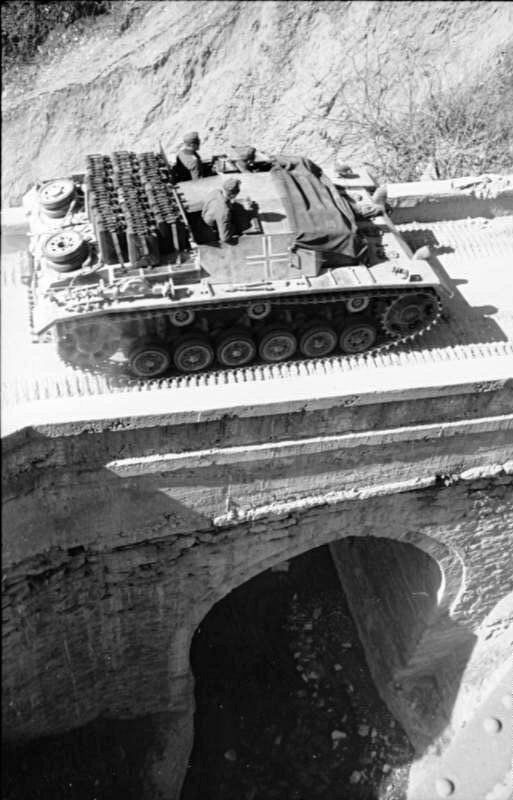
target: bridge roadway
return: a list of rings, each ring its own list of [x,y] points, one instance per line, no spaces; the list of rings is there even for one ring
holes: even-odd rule
[[[88,412],[95,418],[114,413],[119,416],[160,411],[196,411],[216,407],[229,408],[282,401],[287,397],[302,400],[338,395],[348,404],[363,402],[368,395],[375,401],[388,392],[421,392],[431,387],[467,386],[470,392],[496,386],[513,375],[513,220],[509,215],[495,218],[471,218],[441,222],[407,223],[398,226],[413,248],[429,244],[433,253],[431,264],[454,290],[454,298],[445,300],[443,317],[435,327],[416,341],[373,356],[331,358],[273,366],[261,365],[238,370],[218,371],[196,376],[181,376],[153,382],[138,382],[115,369],[109,374],[92,374],[65,366],[59,360],[53,343],[34,343],[30,334],[28,290],[20,279],[20,263],[23,257],[19,252],[5,252],[2,258],[2,341],[2,384],[4,427],[6,432],[31,421],[63,422],[83,416],[86,397]]]
[[[8,514],[4,541],[7,617],[6,683],[16,712],[14,729],[34,735],[72,726],[102,713],[103,703],[137,715],[172,708],[175,722],[154,781],[176,800],[192,740],[192,700],[188,648],[194,629],[214,602],[243,581],[280,560],[336,539],[345,586],[377,686],[408,732],[435,744],[412,768],[408,799],[505,800],[511,796],[508,782],[510,700],[503,664],[510,651],[511,571],[508,564],[513,522],[510,487],[513,456],[509,441],[513,371],[513,215],[503,212],[430,221],[432,207],[404,210],[399,227],[414,247],[430,244],[433,266],[454,290],[439,324],[416,342],[372,356],[329,359],[181,377],[141,384],[117,372],[94,376],[62,366],[52,344],[31,342],[27,289],[19,277],[19,237],[4,237],[2,252],[2,411],[7,460]],[[83,649],[82,603],[94,652],[118,653],[116,680],[91,683],[92,668]],[[55,683],[40,685],[51,658],[55,668],[72,664],[73,691],[82,687],[71,710],[67,681],[52,701]],[[23,599],[25,573],[42,575],[55,558],[53,583],[40,582],[29,590],[45,610],[44,618]],[[51,594],[54,584],[72,606],[65,616],[71,651],[60,657],[61,600]],[[420,571],[417,548],[436,562],[443,583],[430,585]],[[390,543],[390,570],[368,558],[371,538]],[[425,618],[421,637],[414,596],[427,596],[425,589],[437,600]],[[36,654],[22,638],[25,617],[39,634]],[[140,563],[145,569],[140,601],[131,586]],[[452,709],[453,736],[448,749],[440,737]],[[68,587],[58,559],[69,559],[73,585]],[[343,545],[348,535],[361,538],[361,551]],[[385,608],[376,607],[375,599],[381,588],[390,599]],[[392,547],[395,540],[413,544],[406,555]],[[85,592],[76,611],[73,589],[80,584]],[[397,641],[407,642],[397,665],[393,658]],[[95,596],[95,581],[108,581],[106,594]],[[30,708],[25,712],[27,686],[31,686]],[[28,430],[27,438],[8,435],[22,429]],[[387,636],[376,649],[375,640],[382,630]],[[466,657],[460,665],[451,658],[458,652]],[[488,756],[472,759],[474,748]],[[139,686],[143,672],[149,685]]]

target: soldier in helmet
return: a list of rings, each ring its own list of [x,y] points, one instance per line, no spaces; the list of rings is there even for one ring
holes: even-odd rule
[[[368,219],[384,213],[386,209],[387,192],[385,187],[378,187],[370,199],[363,198],[359,200],[355,199],[339,187],[339,191],[343,192],[344,195],[358,217]],[[335,171],[337,176],[342,179],[357,179],[359,175],[355,173],[351,166],[339,158],[335,164]]]
[[[234,147],[231,157],[236,167],[242,172],[254,171],[255,169],[256,148],[252,146],[247,146],[245,147]]]
[[[219,174],[228,173],[237,171],[242,172],[253,172],[256,168],[255,164],[256,152],[256,148],[249,146],[236,146],[232,145],[229,149],[228,154],[214,157],[213,170]]]
[[[229,177],[224,180],[222,189],[214,191],[206,200],[202,209],[202,220],[215,232],[216,230],[221,243],[234,243],[235,237],[240,234],[237,216],[237,210],[234,206],[235,199],[239,193],[241,183],[239,179],[234,177]]]
[[[199,135],[196,131],[184,135],[182,148],[179,150],[174,168],[174,178],[176,182],[191,180],[196,180],[203,177],[203,167],[201,159],[199,155],[200,140]]]

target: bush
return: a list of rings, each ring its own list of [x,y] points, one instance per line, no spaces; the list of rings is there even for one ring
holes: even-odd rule
[[[343,87],[340,95],[349,97],[338,120],[339,128],[337,135],[328,137],[335,147],[361,149],[362,140],[367,144],[367,163],[380,180],[399,181],[418,180],[427,167],[433,178],[447,178],[468,174],[511,171],[513,162],[513,46],[509,45],[497,60],[493,68],[471,84],[455,89],[445,89],[439,75],[432,67],[422,68],[406,54],[403,70],[392,81],[380,67],[379,58],[370,66],[354,70],[351,86]],[[398,103],[398,86],[401,90],[402,100]]]
[[[68,27],[79,19],[98,15],[110,11],[113,0],[60,0],[56,2],[39,2],[35,0],[4,0],[2,11],[1,26],[3,59],[4,67],[30,61],[36,52],[56,26],[61,25]]]

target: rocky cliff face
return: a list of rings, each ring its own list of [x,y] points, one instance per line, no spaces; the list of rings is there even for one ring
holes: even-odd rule
[[[174,151],[182,131],[195,128],[203,134],[203,152],[221,152],[229,142],[248,140],[263,148],[310,152],[326,164],[343,145],[341,121],[349,101],[357,108],[373,102],[372,87],[386,79],[391,89],[386,102],[406,102],[413,69],[420,93],[426,89],[421,73],[425,67],[449,88],[476,77],[487,64],[491,65],[513,36],[513,4],[498,2],[349,2],[241,1],[143,2],[131,0],[116,4],[111,16],[89,21],[79,36],[71,37],[64,45],[57,35],[38,55],[37,63],[6,77],[4,92],[3,165],[3,201],[14,204],[32,181],[82,169],[85,153],[129,148],[156,149],[160,139],[166,151]],[[372,92],[365,97],[365,85]]]

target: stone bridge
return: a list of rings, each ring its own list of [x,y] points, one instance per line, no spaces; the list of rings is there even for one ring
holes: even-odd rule
[[[4,736],[15,741],[70,730],[98,717],[126,718],[153,715],[161,733],[148,774],[148,796],[178,800],[193,736],[194,682],[188,658],[192,636],[209,610],[231,590],[279,562],[328,543],[379,691],[409,736],[419,756],[410,773],[409,800],[507,798],[511,731],[511,647],[513,623],[513,372],[511,280],[504,267],[510,258],[497,231],[511,244],[511,219],[503,212],[488,215],[491,234],[483,248],[501,247],[476,265],[476,252],[440,264],[459,291],[439,332],[419,348],[331,369],[329,363],[245,383],[218,377],[201,393],[195,388],[125,391],[60,392],[57,376],[30,362],[42,386],[37,398],[10,394],[4,406],[4,503],[3,604]],[[436,202],[404,209],[425,227]],[[483,270],[504,278],[502,287],[481,282]],[[442,224],[468,227],[477,217]],[[465,328],[469,316],[481,324]]]

